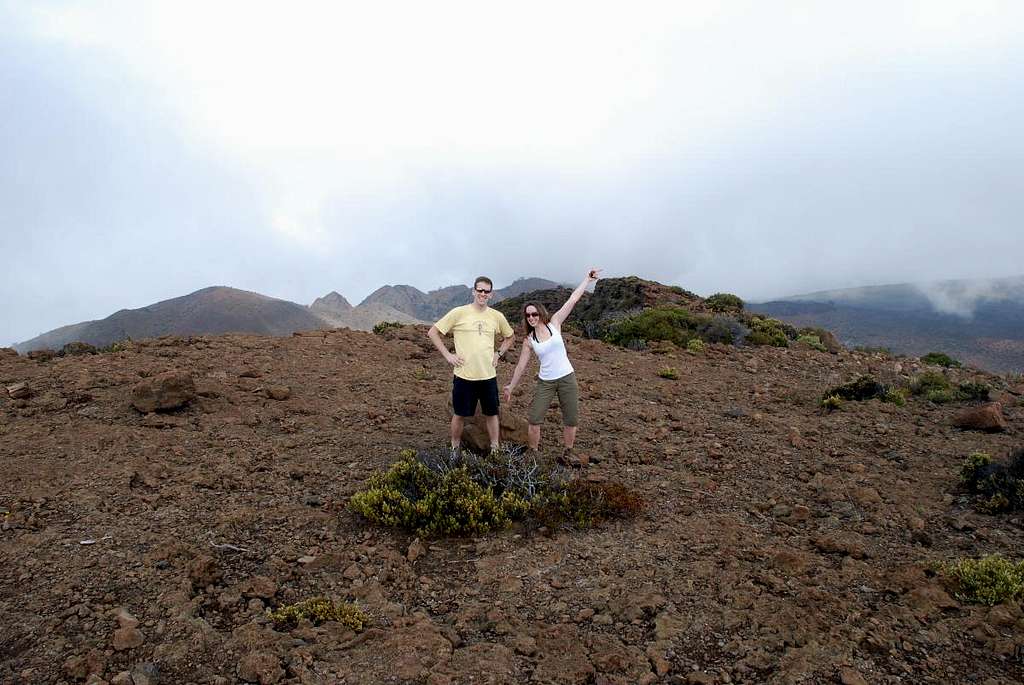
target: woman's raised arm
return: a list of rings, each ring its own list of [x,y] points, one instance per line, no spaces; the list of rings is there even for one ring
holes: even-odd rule
[[[591,268],[586,276],[573,292],[568,299],[556,313],[552,315],[551,321],[560,327],[564,321],[570,314],[590,283],[596,282],[602,269]]]

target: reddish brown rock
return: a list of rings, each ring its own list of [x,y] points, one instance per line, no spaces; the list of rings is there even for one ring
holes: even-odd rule
[[[238,663],[237,668],[238,677],[244,682],[253,683],[259,683],[259,685],[272,685],[279,682],[285,674],[280,665],[280,659],[274,654],[267,652],[255,652],[244,656]]]
[[[956,415],[952,424],[964,430],[973,430],[989,432],[998,432],[1007,430],[1007,422],[1003,415],[1003,409],[1000,402],[992,402],[983,405],[967,408]]]
[[[111,641],[111,645],[115,650],[122,651],[141,646],[145,641],[143,633],[136,628],[120,628],[115,630]]]
[[[144,380],[134,386],[132,390],[132,405],[139,411],[145,413],[156,411],[176,409],[190,402],[196,397],[195,388],[191,374],[184,371],[171,371]]]
[[[520,444],[526,444],[528,424],[525,418],[514,414],[506,409],[499,409],[500,441]],[[477,415],[466,419],[462,436],[462,443],[469,448],[480,451],[486,451],[490,446],[490,439],[486,430],[485,417],[478,413]]]

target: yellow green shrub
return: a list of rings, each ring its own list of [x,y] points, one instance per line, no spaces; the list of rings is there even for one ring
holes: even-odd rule
[[[990,606],[1024,596],[1024,562],[1013,562],[997,554],[993,554],[980,558],[961,558],[952,563],[940,565],[940,569],[945,579],[958,599],[966,602],[984,604]]]
[[[308,620],[315,625],[331,621],[340,623],[360,633],[368,623],[368,616],[357,606],[347,602],[336,603],[326,598],[316,597],[294,604],[280,607],[276,610],[268,614],[277,629],[290,629],[296,627],[301,620]]]

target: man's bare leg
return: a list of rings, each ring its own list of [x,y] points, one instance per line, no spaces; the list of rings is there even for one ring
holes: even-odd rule
[[[563,438],[565,449],[571,449],[573,448],[577,430],[577,426],[565,426],[563,432]]]
[[[486,428],[490,440],[491,450],[495,449],[499,446],[500,436],[500,431],[499,416],[497,415],[485,417]]]
[[[528,447],[533,450],[538,450],[541,436],[541,425],[528,424]]]
[[[458,448],[461,444],[461,437],[464,425],[464,417],[457,415],[453,415],[452,418],[450,428],[450,439],[452,448]]]

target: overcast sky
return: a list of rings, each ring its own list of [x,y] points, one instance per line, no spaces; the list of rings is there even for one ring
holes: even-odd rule
[[[603,266],[607,276],[637,274],[705,294],[724,290],[752,299],[870,284],[1023,274],[1024,160],[1024,3],[1013,1],[829,2],[387,2],[0,1],[0,345],[27,339],[46,330],[179,296],[209,285],[228,285],[306,304],[335,289],[355,304],[380,285],[405,283],[427,290],[489,274],[500,288],[521,275],[576,282],[590,265]]]

